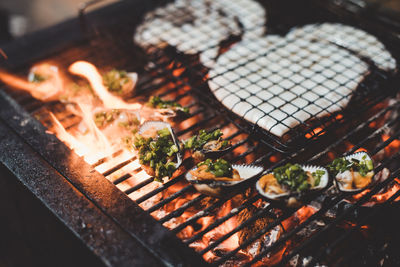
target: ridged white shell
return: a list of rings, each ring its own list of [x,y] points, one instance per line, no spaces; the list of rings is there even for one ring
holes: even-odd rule
[[[305,171],[314,172],[317,170],[321,170],[325,171],[325,173],[321,178],[319,185],[315,187],[309,189],[308,192],[313,191],[324,189],[328,185],[329,181],[329,177],[328,170],[325,168],[320,166],[308,165],[301,165],[302,169]],[[268,199],[274,200],[285,199],[295,194],[298,194],[295,192],[287,192],[280,194],[266,193],[261,187],[259,183],[260,179],[259,179],[256,184],[256,188],[259,193],[263,196]],[[307,191],[303,193],[306,195]]]
[[[367,187],[372,183],[374,182],[375,174],[375,173],[371,180],[371,183],[365,187],[363,188],[351,189],[347,189],[343,188],[343,185],[337,180],[337,176],[342,173],[338,173],[335,177],[335,183],[337,187],[340,191],[346,192],[350,192],[354,193],[359,192],[363,190]],[[355,159],[361,161],[364,156],[366,155],[366,160],[370,160],[373,162],[371,157],[365,152],[356,152],[356,153],[343,157],[348,160]]]
[[[240,176],[243,179],[239,181],[229,181],[199,180],[195,179],[190,172],[187,172],[185,176],[186,180],[192,184],[193,184],[197,191],[209,195],[216,197],[220,197],[222,193],[226,192],[227,193],[233,193],[228,191],[233,190],[234,186],[238,185],[251,178],[259,174],[263,171],[263,167],[252,165],[235,165],[235,164],[231,166],[238,171]],[[191,170],[198,169],[196,167]]]

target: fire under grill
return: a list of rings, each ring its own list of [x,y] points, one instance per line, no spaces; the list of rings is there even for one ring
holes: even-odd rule
[[[235,195],[227,199],[219,199],[200,194],[184,180],[185,172],[164,183],[158,182],[144,173],[135,154],[121,148],[111,152],[110,156],[85,158],[92,168],[103,176],[173,234],[210,264],[230,266],[273,265],[307,266],[322,265],[348,266],[369,265],[394,266],[400,264],[400,258],[396,252],[400,244],[400,237],[395,230],[400,220],[398,215],[400,191],[400,136],[399,117],[400,105],[398,95],[399,82],[398,75],[381,70],[370,64],[368,74],[359,85],[346,109],[320,117],[316,116],[300,124],[281,137],[277,137],[228,110],[211,93],[207,83],[209,69],[201,64],[198,54],[188,55],[180,52],[171,46],[147,49],[144,57],[141,49],[132,45],[132,31],[141,19],[131,16],[132,9],[128,10],[123,2],[114,7],[120,14],[118,19],[114,18],[106,25],[90,17],[82,16],[85,27],[85,38],[40,59],[56,63],[66,69],[75,60],[87,60],[101,69],[116,68],[138,71],[139,78],[134,97],[128,100],[147,99],[154,94],[175,101],[190,109],[190,116],[170,122],[179,139],[183,140],[202,129],[222,129],[225,138],[233,142],[233,149],[225,154],[224,158],[235,164],[251,164],[263,166],[265,173],[288,162],[310,163],[324,166],[337,157],[351,154],[357,151],[368,151],[376,164],[374,172],[382,179],[375,185],[359,194],[351,196],[338,191],[332,183],[328,188],[299,208],[287,209],[266,201],[255,191],[254,185],[261,174],[254,177]],[[394,57],[400,61],[399,53],[389,31],[379,32],[379,24],[375,21],[365,22],[361,16],[354,20],[355,14],[327,3],[323,7],[316,3],[303,4],[297,17],[273,2],[266,5],[268,12],[268,32],[284,32],[293,26],[312,22],[331,21],[364,26],[383,41]],[[7,87],[6,92],[26,111],[45,126],[51,132],[55,132],[56,125],[50,114],[54,115],[66,131],[72,133],[80,127],[81,117],[77,116],[61,102],[43,102],[36,100],[26,93]],[[224,40],[219,44],[221,53],[240,40],[240,34]],[[163,251],[157,251],[165,263],[199,265],[203,263],[166,259]],[[145,246],[151,246],[150,233],[143,233],[139,238]],[[26,74],[29,61],[15,68],[16,72]],[[138,14],[159,4],[152,2],[137,9]],[[186,170],[193,166],[193,162],[188,157],[183,162]],[[69,166],[69,157],[52,159],[58,161],[66,161],[59,166]],[[81,152],[80,163],[73,163],[70,168],[84,163],[85,152]],[[6,118],[3,111],[1,120],[9,123],[12,117]],[[12,101],[3,95],[5,106]],[[285,21],[278,21],[276,17],[289,18]],[[296,108],[306,111],[307,106]],[[128,214],[135,218],[140,215]],[[320,107],[323,111],[330,107]],[[161,247],[148,250],[165,249]],[[133,4],[125,4],[132,8]]]

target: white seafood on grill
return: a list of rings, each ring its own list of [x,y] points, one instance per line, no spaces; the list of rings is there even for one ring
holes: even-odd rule
[[[396,67],[396,62],[382,44],[373,36],[361,30],[345,25],[333,23],[325,23],[302,26],[294,29],[284,37],[273,35],[257,38],[244,40],[236,44],[227,52],[219,57],[214,67],[209,74],[209,87],[219,101],[230,110],[249,121],[280,137],[291,129],[313,117],[320,117],[342,109],[347,105],[358,85],[368,73],[371,61],[377,67],[386,71],[394,71]]]
[[[207,66],[211,66],[217,56],[220,42],[232,35],[236,35],[243,34],[242,38],[253,37],[262,35],[265,31],[264,27],[266,18],[265,10],[260,4],[253,0],[177,0],[173,2],[158,8],[146,15],[142,24],[137,28],[134,40],[137,44],[143,47],[154,46],[162,46],[166,44],[176,47],[179,51],[190,54],[201,53],[200,58],[203,64]]]

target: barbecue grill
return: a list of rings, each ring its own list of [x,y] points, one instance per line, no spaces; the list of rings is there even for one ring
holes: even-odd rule
[[[174,121],[173,126],[178,137],[183,139],[201,129],[224,129],[227,139],[232,141],[234,148],[223,156],[231,162],[259,165],[265,167],[265,173],[288,162],[296,162],[326,165],[336,157],[362,150],[367,151],[377,163],[374,171],[383,179],[379,183],[355,196],[338,192],[333,185],[298,209],[285,209],[265,201],[254,191],[254,184],[261,175],[256,176],[234,196],[228,199],[218,199],[197,193],[192,185],[185,182],[184,173],[160,185],[153,177],[137,180],[142,170],[135,156],[116,149],[110,156],[88,163],[50,132],[55,124],[48,114],[53,113],[68,132],[78,128],[81,120],[59,101],[42,102],[6,84],[0,92],[1,163],[36,197],[79,239],[79,252],[87,249],[87,261],[111,266],[140,265],[190,266],[195,265],[288,265],[292,266],[337,265],[370,265],[393,266],[400,264],[400,257],[396,253],[400,243],[400,237],[396,231],[399,220],[400,172],[400,140],[398,91],[400,84],[398,72],[390,73],[370,66],[368,74],[359,85],[348,108],[322,117],[315,117],[290,130],[286,136],[278,137],[226,109],[212,94],[207,84],[209,69],[201,64],[198,54],[186,55],[170,45],[142,49],[132,42],[133,31],[142,20],[145,13],[159,6],[166,5],[165,1],[123,1],[88,13],[84,5],[78,18],[13,42],[2,48],[9,58],[1,62],[2,66],[13,73],[25,75],[31,65],[39,61],[52,61],[65,69],[76,60],[87,60],[100,68],[109,69],[114,67],[139,72],[139,79],[132,101],[158,95],[176,101],[189,108],[190,116]],[[340,22],[361,28],[375,35],[399,63],[400,55],[397,23],[380,14],[372,13],[356,1],[301,1],[261,1],[268,13],[268,33],[285,34],[291,27],[316,22]],[[231,36],[219,44],[222,52],[240,40],[240,36]],[[189,169],[192,163],[186,159],[185,163]]]

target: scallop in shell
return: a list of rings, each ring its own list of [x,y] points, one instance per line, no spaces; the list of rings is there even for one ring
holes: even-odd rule
[[[375,176],[373,170],[367,173],[366,178],[362,176],[357,172],[352,172],[349,170],[345,170],[347,171],[337,173],[334,178],[335,178],[335,183],[338,189],[343,192],[350,193],[356,193],[361,191],[370,186],[374,181]],[[373,168],[373,162],[371,157],[365,152],[356,152],[356,153],[346,156],[343,158],[350,161],[355,160],[362,162],[363,160],[372,162],[372,170]],[[359,183],[360,187],[353,188],[355,187],[349,188],[345,185],[356,183],[355,180],[358,180],[362,183]],[[369,179],[363,182],[362,179]]]
[[[237,165],[233,164],[232,168],[237,170],[242,180],[236,181],[227,181],[205,180],[199,180],[194,177],[190,172],[187,172],[185,177],[188,182],[192,184],[198,192],[211,196],[216,197],[222,198],[226,198],[230,196],[242,187],[254,177],[259,174],[262,173],[263,169],[262,167],[254,165]],[[198,169],[196,167],[191,170]]]
[[[122,96],[127,96],[131,95],[135,87],[138,80],[138,74],[134,72],[128,72],[114,69],[107,72],[102,75],[104,85],[108,88],[109,91],[117,95]]]
[[[221,142],[218,140],[212,140],[203,146],[203,148],[199,150],[193,152],[193,157],[197,160],[201,161],[205,159],[205,158],[216,159],[222,156],[233,148],[231,144],[223,149],[213,150],[212,149],[208,144],[214,142]]]
[[[323,171],[325,173],[321,176],[319,184],[305,191],[301,192],[292,192],[288,190],[282,193],[278,193],[268,192],[264,191],[263,187],[260,182],[263,177],[267,175],[272,174],[272,172],[266,174],[259,179],[256,184],[256,188],[260,195],[269,201],[278,203],[283,205],[287,207],[297,207],[301,205],[307,199],[313,196],[320,191],[324,189],[328,186],[329,182],[329,176],[328,171],[325,167],[310,165],[300,165],[303,170],[307,172],[314,172],[318,170]]]
[[[179,141],[170,124],[166,122],[160,121],[147,121],[143,123],[139,129],[138,134],[143,135],[147,133],[145,132],[152,132],[161,130],[166,128],[170,131],[172,139],[174,143],[177,147],[178,148],[178,152],[176,154],[176,163],[175,165],[177,169],[182,163],[182,153],[180,149],[180,146]]]

